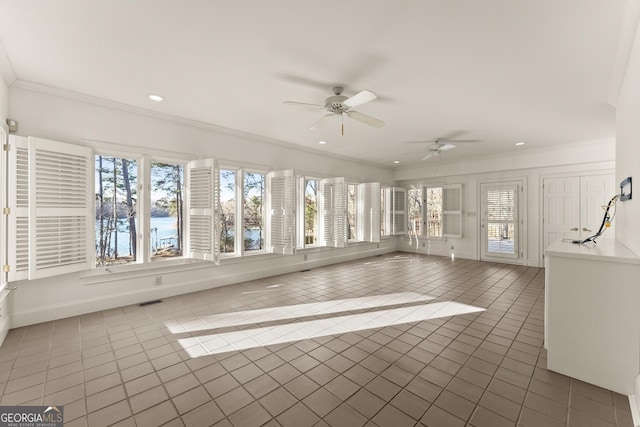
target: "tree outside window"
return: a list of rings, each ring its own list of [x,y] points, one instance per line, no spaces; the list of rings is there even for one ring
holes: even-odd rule
[[[136,262],[137,254],[137,228],[136,224],[137,186],[137,161],[128,159],[95,155],[95,162],[95,214],[95,232],[96,266],[104,266]]]
[[[182,256],[184,243],[184,168],[181,164],[155,162],[151,164],[151,202],[150,213],[152,261],[164,258]]]

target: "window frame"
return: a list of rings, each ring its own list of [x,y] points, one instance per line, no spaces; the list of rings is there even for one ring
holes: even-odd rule
[[[296,228],[298,236],[299,236],[296,242],[297,249],[307,249],[324,247],[321,241],[320,220],[321,213],[320,210],[320,202],[321,194],[320,190],[322,178],[310,175],[306,176],[301,176],[297,178],[298,186],[298,190],[296,191],[297,199],[296,204],[298,213],[297,218],[298,223]],[[306,206],[306,190],[309,180],[315,181],[316,183],[315,205],[316,209],[315,216],[315,243],[306,243]]]

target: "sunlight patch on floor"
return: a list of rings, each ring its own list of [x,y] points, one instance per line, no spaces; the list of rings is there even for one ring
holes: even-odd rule
[[[192,358],[208,355],[297,341],[301,340],[397,325],[407,323],[484,311],[484,308],[451,301],[372,311],[363,313],[337,316],[332,317],[236,331],[210,334],[177,340]]]
[[[178,324],[166,323],[167,328],[173,333],[195,332],[205,330],[239,326],[292,319],[303,317],[331,314],[381,307],[404,304],[431,301],[433,297],[413,292],[386,294],[302,304],[291,305],[209,315],[201,318],[207,326],[189,327]]]

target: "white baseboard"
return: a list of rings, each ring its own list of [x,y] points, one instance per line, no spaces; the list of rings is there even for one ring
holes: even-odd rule
[[[44,306],[12,313],[10,322],[11,328],[15,328],[99,311],[106,310],[153,300],[240,283],[323,266],[388,253],[396,251],[394,246],[390,248],[376,248],[351,254],[340,254],[324,256],[320,259],[302,261],[293,265],[282,265],[271,268],[257,270],[248,268],[241,272],[236,272],[227,275],[223,274],[210,278],[164,285],[160,287],[127,292],[74,301],[69,303],[61,303]]]
[[[640,427],[640,376],[638,376],[635,381],[635,393],[629,396],[629,401],[632,417],[633,423],[635,427]]]

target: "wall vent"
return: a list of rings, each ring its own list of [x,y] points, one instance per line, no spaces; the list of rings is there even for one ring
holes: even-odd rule
[[[140,308],[141,307],[148,306],[148,305],[157,304],[162,302],[162,300],[154,300],[150,301],[144,302],[138,304]]]

